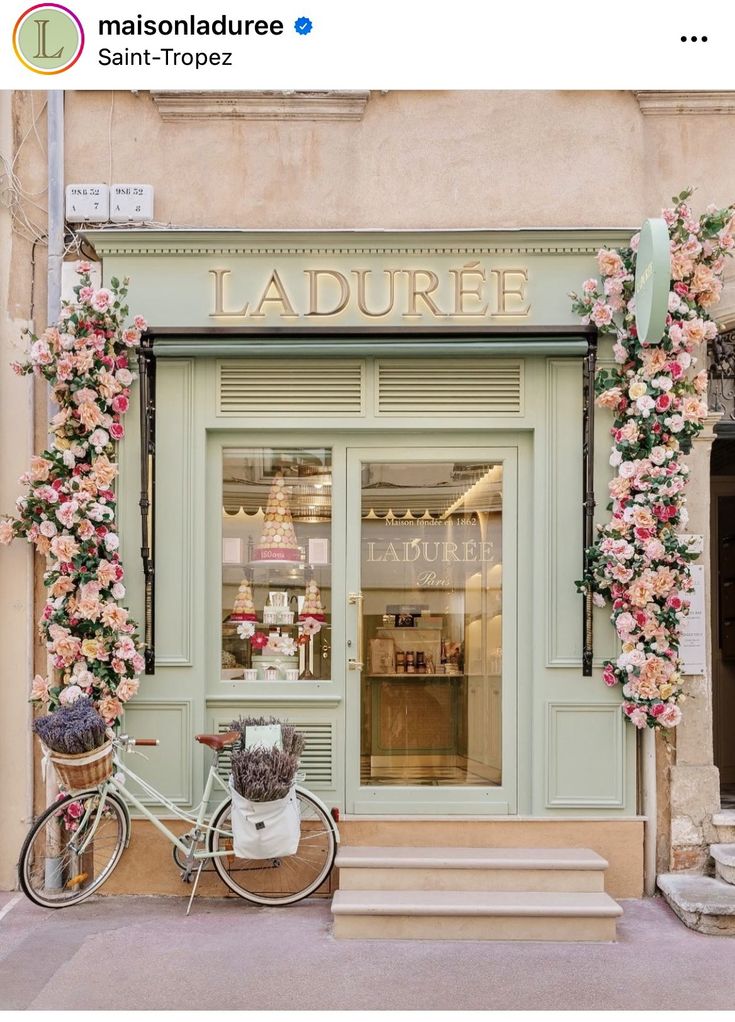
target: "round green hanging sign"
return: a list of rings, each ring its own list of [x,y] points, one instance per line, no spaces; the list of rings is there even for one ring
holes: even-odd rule
[[[637,334],[641,343],[658,343],[665,332],[671,276],[670,242],[667,224],[663,218],[648,218],[641,228],[636,264],[635,285],[636,308],[635,313]]]

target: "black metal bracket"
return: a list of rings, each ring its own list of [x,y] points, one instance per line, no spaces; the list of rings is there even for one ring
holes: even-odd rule
[[[138,355],[140,390],[140,461],[141,487],[139,504],[141,519],[141,555],[143,566],[145,592],[144,599],[144,643],[145,675],[155,674],[155,428],[156,424],[155,407],[155,357],[152,349],[153,341],[151,334],[144,333]]]
[[[588,350],[583,362],[583,429],[582,446],[583,468],[582,498],[583,520],[583,578],[587,580],[588,560],[588,551],[594,541],[594,512],[596,504],[594,490],[594,469],[595,381],[597,358],[597,334],[588,337]],[[593,665],[593,600],[589,585],[583,595],[583,630],[582,673],[584,677],[591,677]]]

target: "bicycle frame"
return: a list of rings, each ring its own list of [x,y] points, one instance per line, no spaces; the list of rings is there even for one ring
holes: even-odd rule
[[[229,797],[229,786],[222,780],[217,771],[218,755],[214,753],[202,798],[194,812],[187,813],[172,803],[169,799],[127,766],[116,750],[115,761],[116,768],[142,788],[143,792],[180,819],[192,825],[195,831],[201,831],[202,837],[212,832],[229,836],[229,832],[208,823],[207,809],[215,784]],[[214,852],[204,849],[199,850],[188,846],[175,834],[145,805],[114,775],[99,786],[100,800],[95,821],[80,847],[75,851],[81,856],[93,840],[103,812],[107,792],[112,791],[122,796],[131,805],[187,857],[197,860],[223,858],[232,854],[230,850],[225,849]],[[308,794],[311,799],[319,804],[325,813],[329,813],[328,807],[313,793],[297,784],[296,791]],[[84,825],[91,810],[87,810],[79,825],[80,834],[84,831]],[[338,829],[334,827],[335,839],[338,844],[340,837]]]
[[[213,831],[222,834],[229,833],[218,828],[214,828],[208,823],[207,807],[216,784],[228,795],[230,790],[216,771],[217,757],[213,758],[202,798],[194,813],[187,813],[178,808],[164,795],[128,767],[117,755],[114,762],[117,769],[141,787],[145,793],[180,819],[191,824],[198,831],[202,831],[203,835]],[[227,856],[232,853],[227,850],[211,852],[205,849],[197,850],[189,847],[167,827],[165,823],[135,796],[115,774],[100,786],[100,801],[94,823],[77,852],[80,856],[93,840],[104,808],[106,794],[110,791],[120,794],[148,820],[174,845],[186,856],[192,855],[195,860]],[[87,818],[86,813],[80,824],[80,833]]]

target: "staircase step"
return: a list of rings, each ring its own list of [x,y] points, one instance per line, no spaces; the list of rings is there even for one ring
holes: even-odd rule
[[[716,876],[731,885],[735,885],[735,843],[728,844],[722,843],[710,845],[710,852],[715,862],[715,868]]]
[[[713,814],[712,821],[717,830],[721,842],[735,842],[735,810],[731,809],[726,809]]]
[[[658,886],[671,908],[687,926],[699,932],[715,935],[735,935],[735,886],[717,878],[698,875],[676,874],[662,874],[657,879]]]
[[[614,941],[616,920],[622,913],[621,907],[603,892],[543,892],[414,890],[410,891],[338,890],[333,897],[334,935],[338,938],[362,938],[454,940]]]
[[[510,891],[523,892],[542,891],[601,892],[604,888],[604,872],[608,865],[607,861],[592,850],[569,848],[536,848],[526,849],[466,847],[433,847],[341,846],[335,863],[340,870],[340,888],[344,890],[383,890]]]

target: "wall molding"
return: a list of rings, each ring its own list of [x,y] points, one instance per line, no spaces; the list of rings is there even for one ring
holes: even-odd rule
[[[704,90],[688,91],[660,90],[644,90],[633,93],[644,116],[658,115],[711,114],[735,114],[735,91],[708,91]]]
[[[179,792],[162,792],[176,805],[190,806],[193,800],[192,783],[192,755],[193,739],[191,722],[192,714],[192,701],[188,699],[179,700],[169,699],[148,699],[136,697],[125,709],[126,715],[140,711],[148,713],[164,713],[179,712],[179,741],[176,749],[167,751],[160,746],[163,754],[170,760],[174,760],[174,752],[179,755]],[[129,781],[132,791],[143,805],[159,806],[158,802],[147,797],[137,791],[134,782]],[[146,767],[133,761],[130,768],[145,778],[147,771]],[[138,734],[130,737],[160,737],[155,734]],[[161,791],[161,785],[154,781],[156,787]],[[152,753],[145,753],[149,758]],[[123,724],[127,731],[127,723]]]
[[[187,120],[209,121],[227,119],[281,121],[361,121],[370,95],[369,90],[335,90],[315,91],[277,90],[201,91],[179,90],[151,91],[151,96],[162,120],[167,122]]]
[[[193,663],[193,565],[194,561],[193,540],[193,495],[191,486],[193,447],[193,401],[194,371],[191,359],[167,359],[166,371],[170,373],[178,369],[181,375],[181,386],[177,393],[181,399],[175,411],[180,417],[178,421],[179,429],[172,432],[177,438],[176,447],[181,456],[181,468],[177,498],[181,516],[181,546],[176,548],[181,574],[181,584],[176,595],[176,607],[180,630],[178,648],[172,647],[166,650],[159,623],[155,663],[156,670],[174,667],[191,667]],[[157,523],[157,539],[156,544],[159,554],[163,547],[166,524],[160,517]],[[162,572],[158,575],[157,600],[163,599]],[[167,407],[168,424],[173,425],[172,409]],[[158,606],[156,612],[159,622],[163,619]],[[161,465],[160,443],[157,456]],[[157,505],[162,503],[159,491]]]
[[[422,256],[445,255],[461,257],[510,255],[515,256],[574,255],[595,256],[600,248],[626,244],[638,228],[586,228],[428,231],[286,231],[256,231],[171,228],[99,229],[84,231],[84,236],[100,256],[241,256]]]
[[[619,703],[610,703],[559,702],[546,703],[546,808],[625,808],[625,724]],[[599,761],[606,764],[612,784],[609,794],[583,794],[581,789],[564,791],[559,774],[559,758],[568,744],[559,734],[560,721],[569,713],[581,717],[588,714],[604,714],[609,718],[610,732],[610,745],[608,749],[598,747]]]

